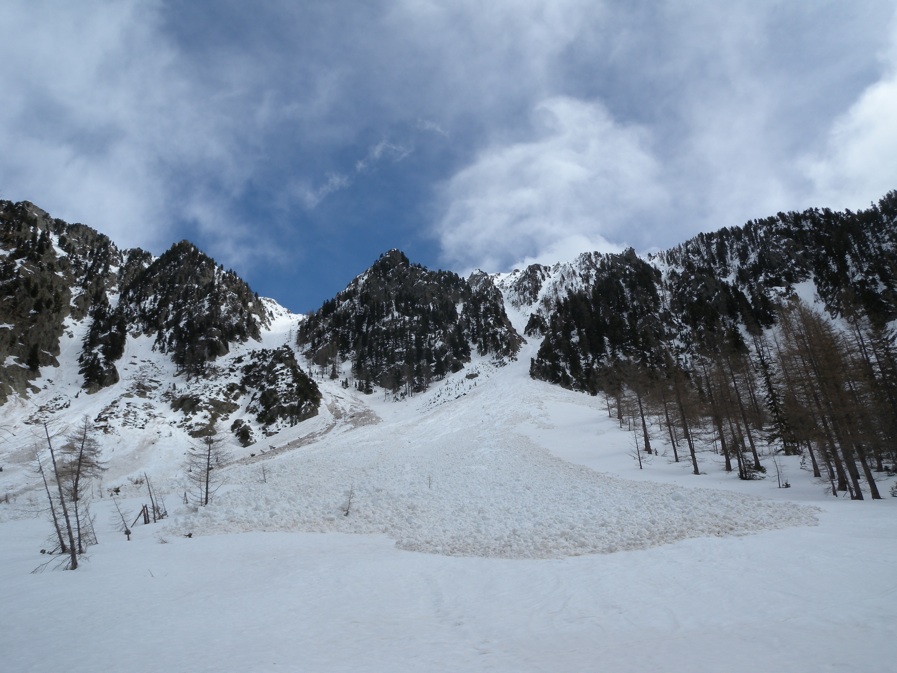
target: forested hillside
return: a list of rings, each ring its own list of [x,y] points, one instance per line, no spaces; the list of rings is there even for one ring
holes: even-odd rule
[[[522,341],[511,325],[505,312],[501,294],[486,274],[477,274],[466,280],[451,272],[431,271],[411,262],[401,251],[391,250],[333,299],[327,301],[301,323],[296,342],[311,361],[337,379],[339,363],[350,362],[356,387],[370,393],[376,384],[397,396],[407,396],[426,389],[432,381],[442,379],[447,373],[459,371],[471,358],[472,351],[499,360],[515,357]]]
[[[833,493],[848,491],[853,498],[880,497],[873,474],[894,468],[897,458],[897,356],[894,326],[897,308],[897,193],[893,192],[866,211],[839,213],[818,209],[786,214],[700,236],[644,260],[630,250],[619,255],[583,255],[576,264],[557,268],[552,275],[539,266],[505,280],[506,289],[519,299],[528,295],[533,312],[529,329],[543,339],[530,371],[534,377],[593,394],[602,393],[621,421],[637,427],[644,452],[651,452],[651,437],[662,430],[680,460],[680,452],[700,471],[694,443],[710,441],[725,458],[725,465],[747,480],[772,467],[760,457],[768,450],[804,454],[815,476],[829,479]],[[533,279],[543,279],[534,292]]]

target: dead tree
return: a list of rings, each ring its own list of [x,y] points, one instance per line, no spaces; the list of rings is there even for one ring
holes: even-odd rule
[[[196,503],[202,506],[208,506],[211,496],[221,485],[220,480],[213,479],[212,472],[222,466],[229,458],[229,453],[224,446],[223,440],[213,433],[202,438],[201,445],[191,447],[187,453],[187,472],[197,489]]]
[[[70,558],[68,569],[73,570],[78,568],[78,553],[75,541],[75,536],[64,493],[60,473],[59,465],[49,432],[48,427],[45,422],[43,425],[53,468],[53,472],[59,498],[59,505],[65,526],[65,531],[68,543],[68,551]],[[51,506],[53,505],[51,497]]]

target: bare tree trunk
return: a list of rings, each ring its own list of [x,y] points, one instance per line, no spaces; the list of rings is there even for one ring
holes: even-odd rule
[[[745,480],[749,479],[749,477],[745,464],[743,452],[744,450],[743,439],[733,426],[733,420],[731,416],[727,416],[727,420],[733,439],[734,450],[738,471],[738,475],[740,479]]]
[[[858,444],[855,447],[855,451],[857,455],[870,491],[870,497],[874,500],[881,499],[881,496],[865,455],[862,445]]]
[[[684,436],[688,444],[693,467],[693,474],[700,475],[694,444],[690,431],[684,403],[681,390],[677,384],[674,387],[676,399],[680,414]]]
[[[758,471],[762,471],[762,466],[760,462],[758,453],[750,428],[745,409],[731,363],[727,356],[726,363],[730,379],[732,384],[732,389],[741,417],[744,428],[751,450],[754,461],[754,470]]]
[[[54,474],[56,482],[67,533],[69,543],[70,563],[69,569],[73,570],[78,568],[78,553],[75,544],[74,534],[64,495],[61,484],[60,476],[55,454],[46,423],[44,427],[52,462],[54,470]]]
[[[674,462],[679,463],[678,446],[674,432],[674,428],[670,416],[665,392],[662,388],[662,397],[661,402],[663,407],[665,419],[674,455]]]
[[[206,461],[204,479],[204,492],[202,496],[204,506],[208,506],[209,500],[210,475],[212,468],[211,464],[212,450],[212,439],[210,436],[207,440]]]
[[[644,441],[644,449],[647,453],[652,454],[652,449],[649,436],[641,395],[637,390],[636,393],[636,397],[641,421]]]
[[[85,438],[82,437],[82,440],[79,444],[77,457],[74,462],[75,462],[74,470],[71,476],[71,497],[74,515],[76,530],[77,550],[79,554],[84,554],[84,549],[81,526],[81,514],[79,510],[79,495],[81,471]]]
[[[837,487],[838,491],[843,492],[848,490],[848,483],[847,472],[843,463],[841,456],[838,452],[836,444],[837,440],[832,434],[825,417],[821,416],[819,420],[824,433],[825,441],[825,455],[830,471],[833,466],[838,480]]]
[[[144,476],[145,482],[147,487],[150,500],[150,504],[152,511],[153,524],[157,522],[157,514],[158,510],[149,478],[144,471]]]
[[[809,456],[810,456],[813,473],[814,478],[821,478],[821,474],[819,466],[816,459],[815,452],[812,446],[812,442],[807,441],[806,445],[807,447]]]
[[[725,472],[732,472],[731,452],[726,440],[721,418],[718,413],[714,413],[713,420],[717,430],[717,434],[719,439],[721,448],[725,461]]]
[[[39,472],[42,478],[45,489],[47,495],[55,531],[57,535],[61,553],[67,553],[68,549],[65,543],[56,509],[47,479],[46,474],[37,451],[35,451],[35,458],[37,462]]]
[[[708,370],[706,363],[702,361],[702,368],[706,384],[707,394],[710,398],[711,414],[711,419],[717,431],[717,435],[725,461],[725,472],[731,472],[732,468],[729,446],[725,436],[722,420],[722,402],[720,394],[714,391],[713,381]]]
[[[623,418],[622,395],[619,387],[615,392],[615,397],[617,416],[618,423],[620,428],[624,427],[623,426]]]

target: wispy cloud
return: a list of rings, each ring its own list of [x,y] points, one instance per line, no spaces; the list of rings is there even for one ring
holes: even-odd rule
[[[393,143],[386,140],[383,140],[370,147],[365,157],[356,161],[355,167],[356,173],[364,173],[369,171],[377,164],[387,159],[393,163],[397,163],[408,157],[413,151],[413,146],[407,146]]]
[[[650,149],[650,139],[644,129],[617,124],[602,105],[559,97],[540,102],[533,111],[533,139],[495,146],[479,155],[474,163],[453,176],[443,189],[444,213],[438,225],[438,235],[445,255],[453,264],[501,270],[520,260],[559,261],[552,255],[581,252],[584,247],[609,251],[620,247],[608,241],[625,239],[627,226],[632,226],[638,213],[661,206],[669,199],[659,182],[659,167]]]
[[[345,189],[351,185],[351,181],[349,177],[343,174],[335,173],[329,173],[323,183],[316,187],[311,187],[305,184],[299,185],[296,190],[298,197],[304,206],[308,209],[314,209],[327,197],[335,192]]]
[[[301,180],[294,185],[292,191],[306,209],[312,210],[332,194],[352,187],[360,175],[373,171],[377,165],[385,161],[392,163],[397,163],[408,157],[413,151],[413,146],[396,144],[386,140],[382,140],[369,148],[366,154],[355,162],[354,169],[351,174],[336,172],[327,173],[323,182],[316,186],[311,186],[307,181]]]
[[[437,123],[431,120],[417,119],[417,129],[423,131],[435,133],[445,138],[449,138],[449,134]]]

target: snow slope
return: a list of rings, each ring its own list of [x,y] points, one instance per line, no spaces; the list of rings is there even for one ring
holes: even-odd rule
[[[146,469],[173,516],[159,524],[136,527],[130,543],[118,532],[108,496],[94,503],[101,540],[79,571],[29,574],[39,563],[50,524],[27,513],[40,502],[24,491],[0,511],[0,648],[3,671],[451,671],[815,671],[889,670],[897,608],[893,559],[897,553],[897,499],[874,502],[834,501],[808,479],[794,479],[800,464],[787,462],[794,488],[777,489],[774,478],[746,484],[716,469],[711,452],[699,456],[708,473],[697,477],[662,451],[640,470],[630,452],[631,436],[606,417],[601,401],[528,379],[529,345],[516,362],[501,368],[484,361],[401,404],[321,381],[327,404],[318,417],[236,453],[209,508],[183,506],[182,438],[160,418],[157,447],[116,449],[104,487],[121,486],[130,518],[145,500],[139,484],[127,480]],[[70,395],[70,414],[96,402]],[[2,473],[26,479],[26,468]]]
[[[330,433],[301,451],[282,453],[266,462],[266,483],[260,483],[259,470],[242,467],[228,471],[228,489],[217,498],[216,506],[178,517],[175,523],[182,530],[196,533],[258,530],[385,533],[403,549],[450,555],[516,558],[549,558],[641,548],[698,536],[722,536],[790,526],[816,524],[815,512],[799,506],[744,496],[647,482],[631,483],[559,459],[533,437],[549,427],[560,440],[564,427],[557,419],[558,409],[571,393],[528,378],[523,360],[501,369],[482,363],[469,391],[449,404],[430,406],[439,389],[406,402],[373,405],[382,422]],[[595,431],[607,424],[597,408],[592,410]],[[459,375],[443,384],[448,390],[457,386]],[[353,496],[348,517],[344,513],[350,490]],[[343,392],[357,404],[363,402],[357,394]]]
[[[94,422],[108,468],[104,478],[107,486],[126,485],[148,473],[151,477],[175,481],[182,474],[185,450],[197,442],[188,432],[209,422],[204,411],[174,411],[171,404],[173,397],[191,394],[198,398],[224,398],[222,391],[230,382],[239,382],[240,374],[231,372],[234,362],[258,349],[276,349],[291,341],[301,317],[291,313],[272,300],[263,298],[271,318],[259,341],[231,345],[231,352],[215,361],[218,375],[205,379],[180,375],[170,357],[157,351],[152,337],[128,335],[122,358],[116,364],[121,378],[119,382],[90,395],[84,393],[78,360],[86,324],[69,319],[60,342],[59,367],[44,367],[35,383],[40,389],[29,397],[13,396],[0,410],[0,499],[25,497],[36,485],[32,468],[33,446],[46,447],[42,422],[46,422],[52,435],[60,438],[73,430],[85,415]],[[244,397],[241,407],[227,419],[228,426],[235,418],[252,419]],[[240,446],[225,426],[219,429],[236,450]],[[0,519],[16,516],[16,512],[0,512]]]

